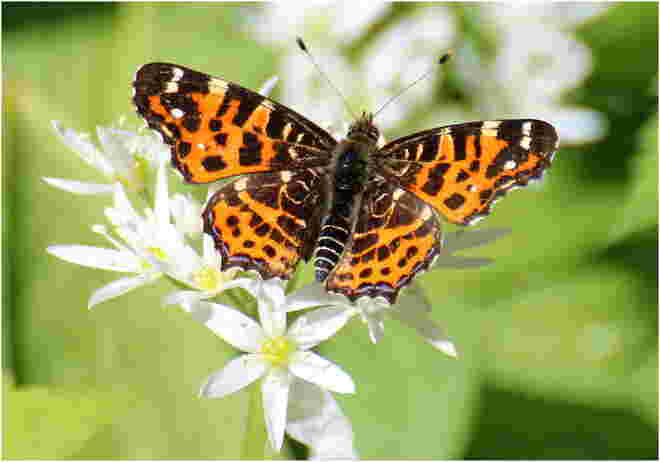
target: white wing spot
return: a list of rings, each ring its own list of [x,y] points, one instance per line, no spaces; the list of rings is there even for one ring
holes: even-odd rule
[[[496,129],[501,125],[501,121],[484,121],[482,127],[482,129]]]
[[[167,83],[164,90],[165,93],[177,93],[179,88],[177,83],[173,81],[171,81]]]
[[[280,173],[280,177],[282,181],[286,183],[290,182],[292,175],[290,171],[283,171]]]
[[[475,185],[471,184],[472,185],[468,185],[466,189],[468,189],[466,190],[470,192],[474,192],[478,189],[477,188]]]
[[[183,77],[184,73],[185,72],[181,69],[176,67],[173,67],[172,70],[173,75],[172,80],[173,82],[177,82]]]
[[[527,122],[525,122],[522,126],[522,131],[523,135],[531,136],[532,122],[530,121]]]
[[[504,169],[507,170],[511,170],[516,168],[517,164],[514,160],[508,160],[504,165]]]
[[[171,113],[173,117],[173,118],[178,119],[184,116],[185,113],[180,109],[176,108],[172,109]]]
[[[528,136],[523,136],[520,141],[519,145],[523,148],[527,150],[529,150],[531,145],[532,138]]]

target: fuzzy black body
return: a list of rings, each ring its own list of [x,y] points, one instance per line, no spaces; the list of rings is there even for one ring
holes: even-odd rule
[[[351,126],[347,138],[338,144],[333,151],[333,164],[332,193],[328,212],[322,224],[317,242],[314,263],[316,280],[322,282],[326,279],[339,260],[352,232],[355,216],[360,204],[360,199],[369,175],[368,167],[371,153],[376,150],[376,143],[379,135],[377,130],[371,122],[371,118],[366,116]]]

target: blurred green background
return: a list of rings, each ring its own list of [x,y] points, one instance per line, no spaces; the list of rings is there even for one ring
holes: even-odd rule
[[[658,450],[658,170],[658,8],[656,3],[613,4],[602,14],[578,26],[571,32],[591,50],[593,65],[588,78],[561,98],[601,112],[607,123],[605,136],[594,142],[561,148],[542,187],[512,193],[480,227],[508,227],[513,233],[492,245],[471,251],[470,255],[497,259],[494,265],[478,270],[432,272],[419,279],[433,303],[433,318],[449,333],[462,354],[458,360],[448,359],[396,322],[386,322],[386,337],[377,345],[370,345],[365,327],[356,319],[319,350],[347,370],[358,385],[356,396],[335,396],[353,424],[357,449],[363,459],[656,459]],[[99,173],[84,164],[55,137],[49,121],[60,120],[64,126],[90,133],[126,114],[128,126],[141,126],[130,104],[132,75],[139,65],[151,61],[171,61],[257,88],[272,74],[295,81],[296,75],[282,75],[277,66],[284,49],[257,41],[247,22],[265,6],[257,4],[39,4],[3,3],[3,285],[4,457],[14,459],[239,459],[249,394],[241,392],[219,400],[198,399],[195,394],[205,377],[222,366],[234,353],[217,337],[177,308],[162,309],[159,298],[173,289],[165,281],[87,310],[87,299],[93,290],[115,279],[117,275],[69,264],[46,254],[45,247],[54,244],[106,245],[88,226],[104,222],[103,209],[111,198],[75,196],[42,183],[43,176],[102,182]],[[336,46],[354,62],[365,58],[359,51],[408,16],[431,4],[391,4],[379,19]],[[457,18],[456,49],[466,40],[488,50],[478,19],[480,4],[451,4],[448,10]],[[433,96],[433,104],[472,104],[455,68],[449,67],[448,78]],[[389,138],[426,128],[402,120]],[[305,448],[290,443],[282,457],[305,458]],[[172,187],[199,195],[194,186],[177,185],[172,174]]]

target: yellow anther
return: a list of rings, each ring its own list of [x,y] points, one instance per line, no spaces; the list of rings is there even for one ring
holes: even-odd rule
[[[162,261],[167,261],[169,258],[165,251],[158,247],[147,247],[146,250],[159,260]]]

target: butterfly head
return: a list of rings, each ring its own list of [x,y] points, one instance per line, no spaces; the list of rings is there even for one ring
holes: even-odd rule
[[[373,114],[371,113],[363,112],[362,116],[355,121],[349,128],[347,138],[351,140],[374,144],[378,141],[380,134],[378,130],[373,123]]]

